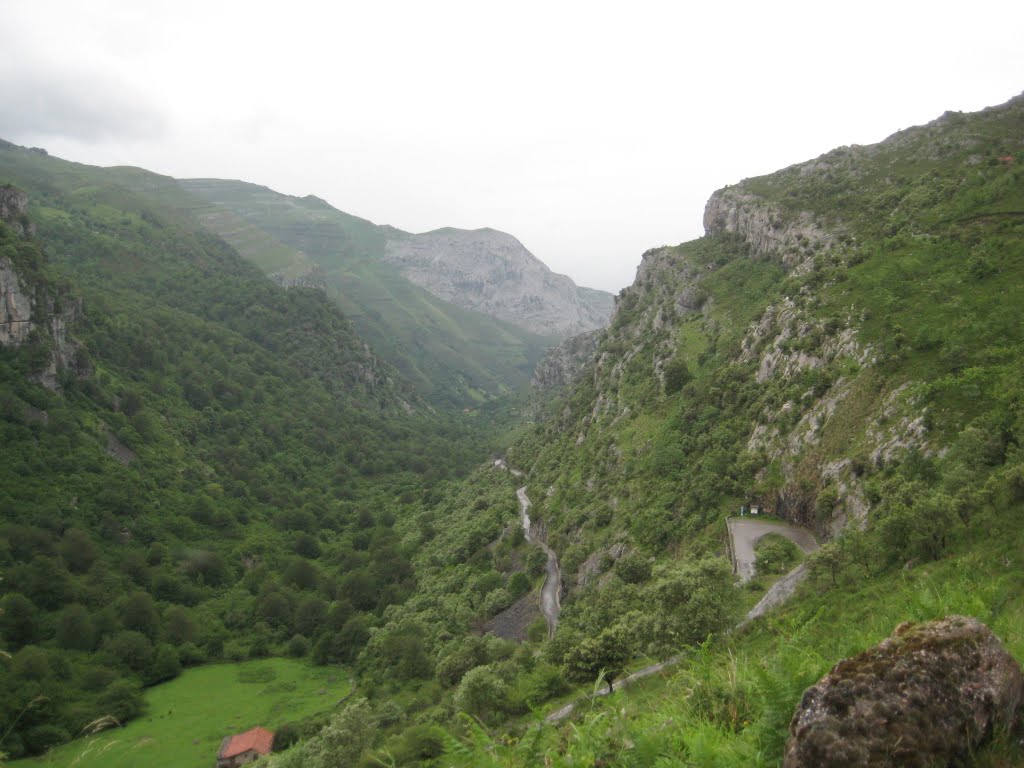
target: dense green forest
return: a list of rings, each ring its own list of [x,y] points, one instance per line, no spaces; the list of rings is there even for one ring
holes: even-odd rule
[[[331,300],[315,289],[281,289],[191,218],[118,184],[119,173],[76,165],[5,144],[0,150],[0,180],[27,192],[34,235],[25,237],[0,222],[0,255],[17,274],[12,286],[33,300],[31,338],[0,350],[0,421],[5,460],[0,468],[0,563],[3,569],[0,632],[12,660],[3,666],[2,749],[12,756],[36,752],[72,737],[100,714],[129,719],[141,708],[141,688],[175,676],[183,665],[288,652],[324,663],[354,659],[385,606],[405,600],[415,586],[408,551],[392,529],[397,511],[445,479],[460,475],[490,449],[486,432],[505,416],[484,411],[465,417],[435,413],[400,375],[373,354]]]

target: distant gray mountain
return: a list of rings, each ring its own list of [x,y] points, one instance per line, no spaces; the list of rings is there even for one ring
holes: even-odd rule
[[[397,266],[406,278],[438,297],[464,308],[474,310],[505,321],[540,335],[562,338],[605,327],[608,323],[613,309],[613,296],[607,292],[579,287],[567,276],[554,273],[511,235],[491,229],[466,230],[447,228],[415,235],[388,228],[384,259]]]

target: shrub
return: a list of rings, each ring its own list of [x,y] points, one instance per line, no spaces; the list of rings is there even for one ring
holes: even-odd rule
[[[629,584],[638,584],[649,580],[651,576],[651,564],[648,559],[639,553],[634,552],[622,556],[615,564],[615,571],[623,581]]]
[[[800,554],[796,545],[784,537],[774,534],[768,534],[760,539],[755,546],[756,560],[756,572],[761,575],[785,573],[799,560]]]
[[[294,658],[299,658],[303,657],[309,652],[310,644],[307,638],[301,634],[295,634],[290,640],[287,647],[287,651],[288,655]]]

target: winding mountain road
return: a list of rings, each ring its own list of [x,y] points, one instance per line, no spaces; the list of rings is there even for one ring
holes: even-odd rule
[[[531,531],[531,522],[528,511],[532,503],[526,493],[526,485],[517,489],[516,493],[520,507],[520,515],[526,540],[530,543],[541,548],[545,553],[547,557],[545,580],[541,590],[541,609],[547,623],[549,640],[554,637],[557,627],[560,611],[561,574],[557,557],[553,551]]]
[[[781,535],[797,544],[806,555],[819,549],[819,543],[808,530],[782,522],[751,518],[728,518],[727,525],[730,541],[730,553],[735,571],[744,583],[754,576],[756,559],[754,547],[758,540],[769,533]],[[541,608],[548,625],[548,639],[554,638],[560,613],[561,573],[557,557],[553,551],[532,532],[529,511],[531,502],[526,492],[527,485],[516,490],[522,524],[526,540],[544,551],[547,556],[546,577],[541,590]],[[775,583],[737,627],[741,627],[785,600],[806,573],[806,564],[801,564]],[[662,671],[678,662],[678,655],[638,670],[614,684],[613,690],[619,690],[639,680]],[[562,707],[546,716],[542,722],[551,724],[559,722],[572,714],[580,703],[596,696],[607,695],[608,691],[604,689]],[[523,477],[524,473],[507,465],[503,458],[493,462],[496,468],[508,471],[515,477]]]
[[[794,542],[807,555],[817,550],[819,546],[814,536],[807,530],[784,522],[763,520],[751,517],[727,518],[727,525],[731,543],[730,549],[735,571],[742,583],[749,581],[755,574],[756,555],[754,547],[758,540],[769,534],[777,534]]]

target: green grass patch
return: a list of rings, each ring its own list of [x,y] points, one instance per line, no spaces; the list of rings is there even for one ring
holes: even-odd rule
[[[74,766],[78,768],[133,768],[142,764],[164,768],[207,768],[214,763],[222,738],[260,725],[271,729],[329,710],[351,690],[347,671],[334,667],[314,667],[296,660],[275,658],[231,664],[212,665],[188,670],[175,680],[146,691],[146,714],[120,728],[116,728],[66,744],[42,757],[16,761],[10,764],[14,768],[33,768],[37,766]]]

